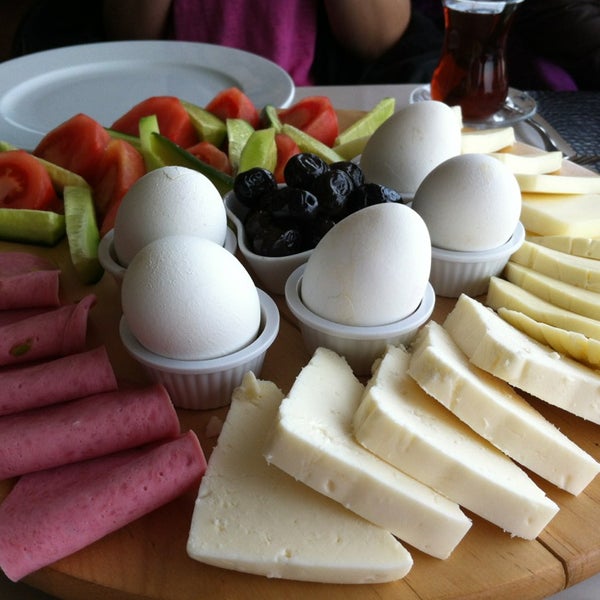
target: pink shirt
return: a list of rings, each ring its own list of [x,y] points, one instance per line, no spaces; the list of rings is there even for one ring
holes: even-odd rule
[[[286,70],[293,79],[296,85],[309,85],[313,82],[310,72],[314,57],[317,29],[317,0],[216,0],[173,0],[173,35],[175,39],[211,43],[250,51],[273,61]]]

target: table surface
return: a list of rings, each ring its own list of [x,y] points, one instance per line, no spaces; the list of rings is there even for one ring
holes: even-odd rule
[[[436,561],[419,554],[406,584],[399,588],[401,598],[416,598],[425,578],[431,578],[427,565],[431,565],[447,583],[452,583],[453,561],[469,560],[476,567],[478,562],[468,555],[476,547],[490,549],[489,556],[483,557],[482,566],[497,561],[513,570],[518,581],[525,582],[530,598],[546,597],[568,585],[574,586],[551,597],[557,600],[587,600],[600,595],[600,562],[600,533],[582,543],[569,532],[574,512],[580,531],[588,530],[591,519],[597,520],[600,482],[594,482],[579,498],[573,498],[552,490],[551,496],[564,508],[537,541],[512,540],[505,534],[481,520],[475,519],[475,525],[469,535],[472,543],[465,541],[448,561]],[[13,584],[0,574],[0,598],[8,600],[51,600],[55,597],[29,586],[34,586],[64,598],[84,598],[83,592],[72,581],[68,587],[68,596],[64,591],[64,575],[94,579],[94,569],[84,563],[103,552],[103,548],[119,548],[121,543],[112,536],[108,542],[102,541],[82,553],[81,558],[76,555],[59,563],[59,569],[47,568],[29,578],[26,583]],[[290,316],[280,298],[279,305],[282,312],[282,332],[273,352],[268,354],[262,377],[276,381],[283,389],[291,384],[299,366],[307,359]],[[339,109],[368,109],[383,97],[394,96],[398,106],[406,105],[413,85],[383,85],[383,86],[298,88],[296,98],[317,94],[328,95]],[[114,320],[118,296],[111,281],[104,279],[100,286],[102,296],[112,299],[113,303],[98,304],[94,318],[99,322]],[[109,351],[118,372],[130,374],[134,367],[113,333],[109,345]],[[281,370],[273,357],[277,353],[277,344],[295,356],[288,369]],[[570,430],[579,432],[582,422],[551,411],[568,435]],[[595,457],[600,458],[597,448],[597,426],[585,424],[583,436],[588,444],[596,448]],[[162,516],[173,516],[180,508],[176,504],[158,512],[150,522],[155,526]],[[521,139],[539,145],[534,132],[525,127],[516,131]],[[346,586],[347,594],[338,587],[333,595],[337,597],[352,597],[359,591],[353,586]],[[241,582],[249,581],[251,586],[258,585],[252,577],[230,573]],[[182,416],[184,425],[188,417],[198,426],[204,417]],[[519,589],[504,588],[504,596],[519,595]],[[134,525],[124,537],[140,534],[139,526]],[[216,570],[215,577],[220,580],[229,572]],[[331,587],[326,585],[322,596],[331,597]],[[443,303],[435,310],[442,315],[448,305]],[[99,328],[92,323],[92,335],[99,335]],[[578,554],[586,554],[585,560],[577,560]],[[273,581],[272,585],[275,593],[279,582]],[[532,568],[538,575],[533,577],[528,572]],[[564,129],[561,133],[568,140],[568,132]],[[300,583],[295,591],[306,589]],[[116,560],[108,560],[107,564],[114,564]],[[96,597],[114,597],[100,594]],[[389,597],[383,593],[379,597]]]

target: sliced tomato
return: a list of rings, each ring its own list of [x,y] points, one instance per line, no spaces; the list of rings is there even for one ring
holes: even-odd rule
[[[315,138],[330,147],[334,144],[335,140],[339,133],[339,126],[337,114],[329,98],[324,96],[311,96],[300,100],[290,107],[279,112],[279,118],[282,123],[290,124]]]
[[[109,142],[98,166],[98,180],[94,187],[94,199],[99,221],[101,225],[101,234],[105,233],[113,227],[118,207],[124,195],[135,181],[145,174],[145,165],[141,153],[125,140],[115,138]]]
[[[236,118],[243,119],[250,123],[256,129],[259,125],[260,119],[260,115],[258,110],[250,98],[238,88],[233,87],[220,91],[204,108],[224,121],[230,118]]]
[[[46,210],[58,211],[61,207],[61,203],[56,193],[49,175],[46,169],[39,160],[24,150],[13,150],[0,153],[0,207],[7,208]]]
[[[227,154],[208,141],[202,141],[186,149],[191,154],[195,156],[200,160],[225,173],[232,175],[232,166]]]
[[[285,165],[291,156],[300,153],[300,149],[296,142],[286,134],[278,133],[275,136],[275,141],[277,149],[277,162],[274,174],[277,183],[285,183],[284,172]]]
[[[81,113],[72,117],[49,132],[44,136],[34,151],[35,155],[76,173],[86,179],[89,183],[93,183],[98,163],[105,149],[111,138],[109,134],[102,125],[92,118]]]
[[[172,96],[153,96],[142,101],[133,107],[112,124],[110,128],[119,132],[135,136],[139,136],[139,124],[140,118],[153,115],[157,117],[160,133],[179,145],[186,147],[195,144],[198,140],[198,135],[189,115],[179,98]]]

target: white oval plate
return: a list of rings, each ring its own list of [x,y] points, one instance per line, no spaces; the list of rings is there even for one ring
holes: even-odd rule
[[[260,109],[268,103],[283,108],[291,103],[295,90],[291,77],[275,63],[245,51],[208,44],[173,41],[134,41],[130,42],[106,42],[65,47],[23,56],[0,64],[0,139],[23,148],[33,149],[43,135],[75,114],[83,112],[108,127],[130,108],[147,97],[158,95],[173,95],[203,107],[222,89],[235,85],[243,90]]]

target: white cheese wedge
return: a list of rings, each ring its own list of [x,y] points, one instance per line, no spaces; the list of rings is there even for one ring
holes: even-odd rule
[[[561,169],[563,161],[563,154],[559,151],[555,151],[549,152],[532,145],[518,141],[516,141],[511,145],[490,154],[507,165],[514,173],[534,174],[544,174],[556,172]]]
[[[511,254],[510,261],[532,269],[553,278],[590,291],[600,292],[600,262],[592,259],[570,255],[531,242],[526,240],[515,253]]]
[[[558,511],[558,506],[543,493],[518,465],[462,422],[423,390],[408,373],[410,354],[402,347],[389,347],[374,374],[354,419],[355,436],[366,448],[392,464],[513,535],[529,539],[535,538]]]
[[[517,179],[523,192],[533,192],[551,194],[596,194],[600,193],[600,175],[584,167],[572,163],[567,160],[563,160],[559,171],[552,174],[540,174],[536,175],[516,174]]]
[[[457,344],[476,366],[497,376],[514,386],[546,402],[590,421],[600,424],[600,373],[537,342],[505,321],[491,309],[465,295],[461,295],[443,325]]]
[[[353,437],[352,420],[365,388],[356,378],[344,359],[330,350],[318,348],[309,362],[298,376],[287,397],[283,400],[273,432],[265,448],[265,455],[268,461],[312,488],[329,497],[422,551],[438,558],[447,558],[470,528],[471,522],[456,504],[367,451]]]
[[[258,380],[249,372],[233,395],[232,402],[217,445],[210,458],[208,468],[202,480],[194,509],[187,546],[188,556],[199,561],[224,568],[271,577],[320,582],[352,584],[392,581],[404,577],[412,565],[412,558],[406,549],[388,532],[367,522],[341,506],[290,477],[275,467],[268,466],[262,454],[263,442],[276,417],[283,394],[273,383]]]
[[[541,343],[549,346],[557,351],[596,369],[600,368],[600,341],[586,336],[582,334],[537,321],[524,313],[506,308],[500,308],[497,313],[506,321],[529,336]]]
[[[473,365],[439,323],[431,321],[419,333],[413,345],[408,374],[414,378],[423,389],[479,434],[516,461],[559,487],[577,495],[589,484],[600,471],[600,464],[562,433],[518,394],[513,389],[510,385]]]
[[[466,129],[462,131],[461,138],[461,151],[463,154],[470,153],[491,153],[513,145],[516,139],[513,127],[506,127],[504,128],[497,128],[482,130],[472,130]]]
[[[576,313],[555,305],[545,300],[509,281],[495,277],[491,277],[489,285],[485,304],[498,311],[501,307],[520,312],[534,320],[551,326],[578,333],[590,338],[600,340],[600,321]]]
[[[527,232],[539,235],[562,235],[588,237],[600,236],[600,194],[577,194],[563,195],[557,194],[523,193],[522,198],[521,221]]]
[[[555,235],[557,236],[535,236],[531,237],[530,241],[558,251],[578,256],[600,260],[600,239],[588,237],[576,237]],[[600,235],[600,230],[597,234]]]
[[[585,290],[576,286],[562,282],[553,278],[517,264],[510,262],[506,266],[503,273],[507,280],[531,292],[540,298],[565,309],[593,319],[600,320],[600,295],[596,292]]]

